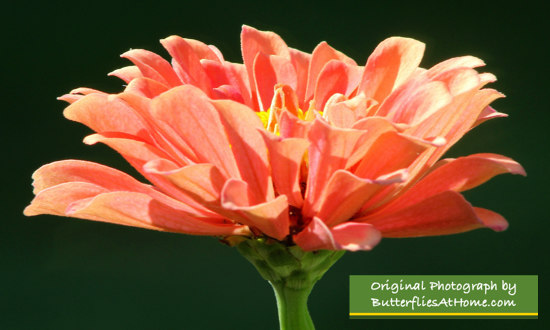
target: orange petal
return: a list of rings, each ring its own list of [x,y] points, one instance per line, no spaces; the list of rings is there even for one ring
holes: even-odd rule
[[[26,207],[23,213],[27,216],[31,216],[43,214],[49,214],[61,216],[66,216],[65,212],[68,206],[72,203],[79,200],[90,198],[102,193],[108,192],[109,190],[95,184],[87,182],[65,182],[42,189],[38,191],[35,189],[37,194],[29,206]]]
[[[125,92],[132,93],[145,97],[149,98],[153,98],[159,95],[168,90],[167,86],[154,80],[147,78],[136,78],[131,81],[125,89]]]
[[[250,205],[249,192],[247,195],[248,186],[245,182],[240,180],[230,179],[226,183],[222,191],[222,207],[228,210],[233,211],[240,216],[236,221],[257,229],[269,236],[281,240],[288,235],[290,223],[288,213],[288,204],[286,195],[281,195],[270,201],[254,205]]]
[[[208,207],[212,204],[219,204],[221,191],[226,180],[218,169],[211,164],[197,164],[186,166],[182,168],[178,168],[172,163],[163,159],[159,159],[147,163],[144,167],[145,171],[153,175],[158,175],[167,179],[184,192],[198,202]]]
[[[288,85],[296,89],[296,73],[290,59],[281,56],[267,55],[263,53],[258,53],[255,58],[253,66],[254,80],[254,84],[257,94],[258,102],[260,106],[260,110],[265,111],[269,108],[274,95],[274,86],[279,83]]]
[[[383,213],[358,219],[374,225],[377,229],[381,231],[384,237],[413,237],[443,235],[459,233],[479,228],[484,227],[484,223],[480,219],[472,207],[459,193],[452,191],[446,191],[394,212]]]
[[[108,74],[109,76],[113,76],[117,77],[121,79],[125,82],[128,83],[132,80],[138,78],[143,77],[143,75],[140,70],[137,66],[127,66],[113,71]]]
[[[68,119],[82,123],[97,132],[118,132],[137,136],[145,141],[152,142],[151,137],[146,128],[142,120],[131,107],[115,97],[104,94],[91,93],[65,108],[63,114]]]
[[[473,125],[474,127],[477,126],[486,121],[495,118],[499,118],[508,117],[508,115],[504,113],[501,113],[497,111],[490,106],[486,106],[481,112]]]
[[[65,215],[81,218],[109,222],[118,224],[142,227],[150,229],[154,229],[198,235],[211,235],[215,236],[236,235],[245,235],[249,232],[246,227],[224,222],[219,219],[201,219],[193,217],[185,212],[173,208],[154,199],[147,195],[134,192],[111,192],[97,195],[96,197],[78,201],[70,204]]]
[[[205,212],[205,209],[199,204],[188,204],[171,198],[149,185],[141,183],[125,173],[103,165],[91,162],[76,160],[64,160],[45,165],[38,169],[33,175],[34,182],[33,183],[35,194],[52,187],[71,182],[82,183],[87,183],[95,185],[106,191],[131,191],[144,193],[172,207],[200,216],[211,215],[211,212]]]
[[[289,138],[293,137],[298,138],[307,138],[309,130],[312,125],[312,121],[305,121],[300,119],[296,116],[292,114],[288,111],[283,111],[278,118],[279,122],[278,121],[280,136],[284,138]]]
[[[459,192],[471,189],[482,184],[497,175],[507,173],[526,175],[524,170],[520,164],[509,158],[500,155],[492,154],[476,154],[452,160],[443,160],[443,165],[439,166],[436,163],[435,169],[423,178],[397,199],[385,207],[381,212],[399,209],[412,205],[437,194],[450,190]]]
[[[255,204],[266,201],[271,200],[274,196],[271,177],[269,171],[267,153],[266,147],[259,131],[264,129],[263,125],[261,121],[254,111],[244,105],[228,100],[216,100],[211,102],[220,114],[221,121],[231,145],[231,149],[242,179],[248,183],[250,191],[254,194],[251,203]]]
[[[210,163],[219,168],[226,177],[232,177],[241,178],[231,149],[230,142],[226,134],[218,112],[207,97],[198,89],[189,85],[174,88],[154,99],[151,104],[152,116],[159,122],[171,128],[175,134],[191,148],[196,156],[195,163]]]
[[[269,162],[271,167],[274,184],[278,194],[283,194],[287,196],[289,205],[301,208],[303,201],[300,184],[300,171],[302,160],[306,150],[309,145],[308,140],[296,138],[281,139],[263,130],[261,132],[269,151]]]
[[[328,62],[332,60],[336,60],[351,66],[357,66],[354,60],[348,57],[344,54],[334,49],[325,42],[322,42],[317,45],[312,54],[309,65],[307,86],[304,101],[304,105],[312,99],[320,73]]]
[[[353,173],[360,177],[372,179],[377,177],[400,169],[409,167],[427,147],[427,146],[404,136],[394,131],[386,131],[380,135],[371,145],[364,157],[358,164]]]
[[[262,53],[266,55],[278,55],[288,59],[290,59],[290,54],[286,43],[276,33],[265,31],[260,31],[249,26],[243,25],[241,33],[241,47],[244,65],[248,74],[248,79],[251,84],[251,89],[252,95],[256,95],[256,88],[254,82],[254,62],[258,53]],[[253,108],[256,108],[257,103],[253,103]]]
[[[358,71],[356,66],[351,66],[347,65],[343,62],[335,60],[330,60],[323,68],[319,74],[316,82],[314,94],[314,101],[315,109],[319,111],[324,111],[324,107],[326,102],[333,94],[340,93],[347,96],[351,94],[355,89],[360,80],[360,72]]]
[[[206,95],[210,96],[212,87],[209,79],[200,62],[200,57],[196,54],[193,46],[186,40],[177,36],[172,36],[161,40],[161,43],[174,59],[174,69],[180,80],[184,83],[193,85],[201,89]]]
[[[307,53],[291,48],[289,48],[290,53],[292,62],[294,66],[296,72],[297,82],[295,91],[299,101],[299,105],[302,109],[306,109],[307,105],[304,100],[308,81],[309,66],[311,59],[311,55]]]
[[[425,48],[424,44],[414,39],[398,37],[391,37],[380,43],[369,57],[367,61],[361,82],[358,89],[358,93],[363,92],[367,98],[371,98],[381,102],[394,90],[411,76],[411,75],[417,68],[422,58]]]
[[[331,231],[339,249],[350,250],[348,251],[370,250],[380,242],[382,235],[374,226],[365,223],[347,222],[331,228]]]
[[[363,206],[368,199],[384,185],[396,182],[395,178],[388,180],[374,180],[364,179],[344,170],[337,170],[331,177],[320,199],[321,208],[319,212],[316,216],[321,219],[329,226],[333,226],[352,218],[355,213]]]
[[[162,84],[170,87],[174,87],[182,84],[172,67],[167,61],[160,56],[147,50],[137,49],[133,49],[121,55],[121,57],[126,58],[133,62],[140,70],[144,77],[149,78]]]
[[[362,131],[351,129],[343,129],[332,127],[328,125],[320,119],[315,119],[308,134],[308,138],[311,144],[308,151],[309,163],[309,170],[306,194],[304,207],[302,213],[306,216],[311,216],[318,211],[321,194],[326,184],[334,172],[340,169],[345,169],[348,160],[357,148],[358,141],[367,133]]]
[[[330,229],[318,218],[313,218],[307,227],[302,231],[293,237],[295,243],[306,251],[311,251],[323,249],[332,250],[348,250],[352,251],[363,250],[370,250],[381,241],[381,235],[379,231],[375,229],[372,225],[364,223],[348,222]]]

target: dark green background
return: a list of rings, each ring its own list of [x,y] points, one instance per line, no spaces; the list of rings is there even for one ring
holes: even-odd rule
[[[549,147],[548,26],[545,8],[522,1],[511,7],[501,2],[373,2],[252,2],[244,4],[232,1],[132,2],[9,2],[1,7],[2,41],[1,61],[2,73],[2,204],[4,211],[0,235],[0,329],[277,329],[276,305],[270,287],[235,250],[219,243],[214,238],[184,236],[50,216],[25,218],[21,211],[32,198],[30,174],[43,163],[70,158],[92,160],[134,173],[116,153],[103,146],[84,146],[80,140],[90,132],[85,126],[65,120],[61,115],[65,104],[54,99],[75,87],[86,86],[117,93],[122,87],[122,82],[105,74],[128,63],[117,56],[130,48],[145,48],[166,55],[157,40],[173,33],[217,45],[229,60],[240,61],[239,32],[242,23],[279,33],[290,46],[309,52],[323,39],[363,64],[378,42],[391,35],[411,36],[427,43],[424,67],[454,56],[469,54],[481,57],[488,64],[485,70],[496,74],[500,80],[491,86],[508,95],[493,106],[511,117],[488,122],[472,132],[450,151],[451,156],[482,152],[502,153],[523,163],[529,177],[503,175],[465,194],[473,204],[500,212],[510,221],[510,229],[502,233],[481,230],[456,236],[415,239],[386,239],[371,252],[348,253],[324,276],[311,295],[309,307],[318,329],[367,329],[422,326],[428,329],[492,328],[543,328],[548,285],[549,179],[548,175]],[[439,320],[348,320],[348,276],[352,274],[536,274],[540,275],[540,320]]]

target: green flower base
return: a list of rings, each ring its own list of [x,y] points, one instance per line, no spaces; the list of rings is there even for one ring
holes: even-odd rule
[[[343,255],[345,251],[322,250],[310,252],[306,252],[297,246],[287,246],[276,241],[269,240],[263,239],[247,239],[236,246],[239,252],[254,265],[262,277],[268,281],[274,289],[277,301],[279,320],[281,330],[310,330],[315,328],[307,307],[307,299],[315,284],[334,263]]]

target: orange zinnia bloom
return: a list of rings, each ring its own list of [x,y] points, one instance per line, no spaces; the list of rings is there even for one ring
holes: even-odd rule
[[[323,41],[309,54],[288,47],[278,35],[244,26],[241,35],[243,65],[226,61],[218,49],[195,40],[173,36],[160,41],[172,57],[171,63],[146,50],[132,50],[121,55],[135,64],[112,72],[128,84],[121,94],[108,94],[82,87],[60,98],[71,103],[64,111],[65,117],[86,125],[96,132],[84,139],[85,144],[104,143],[117,151],[153,185],[144,184],[115,169],[88,161],[66,160],[44,165],[33,174],[35,198],[25,210],[26,215],[53,214],[173,232],[224,237],[268,237],[309,250],[327,249],[368,250],[377,244],[381,237],[406,237],[452,234],[483,227],[499,231],[507,227],[506,219],[490,210],[471,206],[460,193],[476,186],[501,173],[526,174],[517,162],[497,154],[477,154],[455,159],[438,159],[469,130],[487,119],[505,116],[489,107],[490,102],[504,95],[483,86],[495,80],[494,75],[473,70],[485,63],[472,56],[453,58],[428,69],[419,68],[425,45],[413,39],[394,37],[385,40],[374,50],[363,67]]]

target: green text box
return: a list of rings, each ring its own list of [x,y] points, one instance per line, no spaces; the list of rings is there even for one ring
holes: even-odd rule
[[[538,276],[534,275],[351,275],[350,280],[350,318],[538,318]]]

